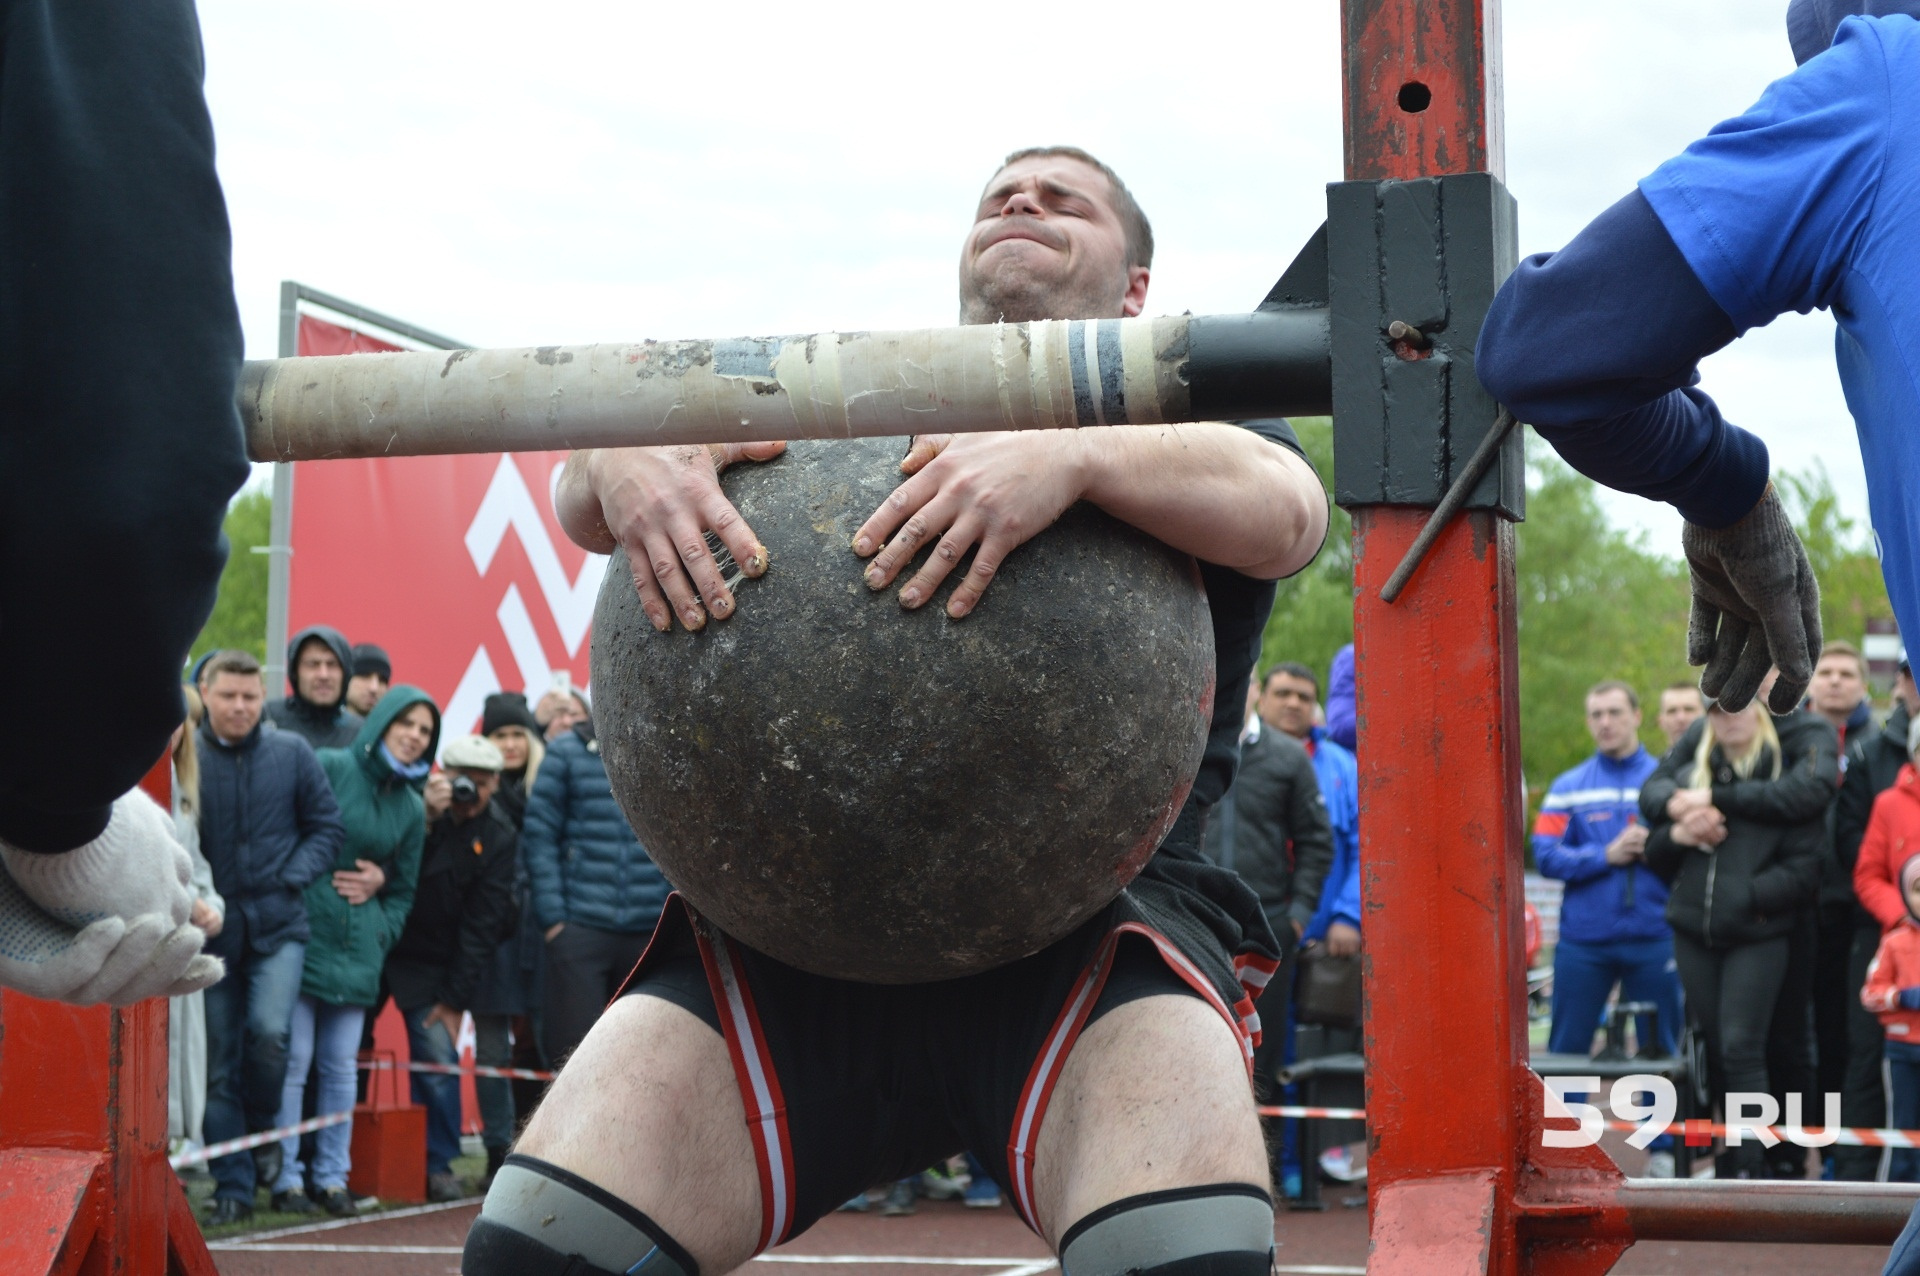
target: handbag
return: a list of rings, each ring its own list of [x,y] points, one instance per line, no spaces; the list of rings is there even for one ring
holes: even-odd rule
[[[1341,1028],[1356,1028],[1361,1021],[1363,997],[1360,955],[1333,955],[1317,944],[1300,952],[1295,998],[1296,1018],[1302,1023]]]

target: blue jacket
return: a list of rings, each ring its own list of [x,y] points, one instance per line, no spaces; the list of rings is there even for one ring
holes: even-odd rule
[[[231,959],[246,951],[268,955],[289,941],[305,942],[311,933],[301,891],[330,868],[345,836],[337,801],[311,747],[300,736],[278,731],[264,721],[236,746],[222,744],[206,723],[199,728],[200,798],[199,841],[227,907],[224,928],[207,943],[207,951]]]
[[[575,922],[598,929],[623,933],[643,933],[653,929],[671,888],[632,831],[612,794],[603,762],[589,730],[577,728],[550,744],[528,801],[520,848],[531,880],[533,911],[541,930],[562,922]]]
[[[1541,874],[1566,883],[1559,920],[1562,939],[1593,944],[1667,939],[1672,935],[1665,913],[1668,895],[1667,884],[1642,862],[1618,867],[1607,864],[1604,848],[1639,816],[1639,787],[1656,770],[1657,760],[1642,747],[1619,761],[1599,754],[1558,777],[1550,786],[1533,832],[1533,849]]]
[[[1320,897],[1319,905],[1306,931],[1305,939],[1322,939],[1330,923],[1337,921],[1358,928],[1362,925],[1359,866],[1357,762],[1354,754],[1332,739],[1327,728],[1312,727],[1307,745],[1325,802],[1333,837],[1334,853],[1333,863]]]

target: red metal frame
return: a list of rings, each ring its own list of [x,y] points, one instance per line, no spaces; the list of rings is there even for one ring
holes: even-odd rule
[[[157,998],[126,1009],[71,1006],[0,992],[0,1219],[0,1272],[60,1276],[216,1276],[215,1268],[180,1184],[167,1163],[168,1002]],[[164,758],[142,785],[164,803],[170,795],[170,763]]]

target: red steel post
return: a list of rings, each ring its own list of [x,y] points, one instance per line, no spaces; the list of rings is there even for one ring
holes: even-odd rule
[[[1448,526],[1397,603],[1385,604],[1378,592],[1431,513],[1423,507],[1368,506],[1354,510],[1355,604],[1366,953],[1371,1273],[1416,1276],[1607,1271],[1625,1243],[1588,1242],[1576,1221],[1570,1241],[1524,1239],[1518,1192],[1550,1171],[1536,1153],[1540,1087],[1527,1065],[1513,526],[1491,511],[1469,511]],[[1478,171],[1501,175],[1498,0],[1343,0],[1343,33],[1346,177],[1350,180],[1408,179]],[[1564,1173],[1597,1184],[1618,1174],[1595,1148],[1553,1155]],[[1592,1232],[1624,1233],[1623,1219],[1592,1206],[1581,1211]]]

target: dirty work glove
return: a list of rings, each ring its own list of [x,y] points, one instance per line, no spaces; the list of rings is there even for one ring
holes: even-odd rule
[[[54,918],[76,929],[115,916],[131,926],[135,918],[156,913],[168,922],[168,931],[189,921],[192,902],[190,857],[174,836],[172,819],[151,798],[136,788],[115,801],[108,826],[97,838],[70,851],[51,853],[26,852],[0,841],[0,862],[24,894]]]
[[[1776,714],[1791,711],[1806,692],[1822,641],[1818,586],[1804,550],[1770,483],[1760,501],[1739,521],[1724,529],[1707,529],[1688,522],[1683,529],[1683,548],[1690,567],[1692,603],[1688,637],[1688,663],[1706,666],[1701,678],[1701,691],[1732,713],[1746,708],[1772,665],[1781,671],[1768,700]]]
[[[225,971],[219,959],[199,953],[205,935],[189,924],[175,927],[157,913],[138,918],[131,924],[118,917],[108,917],[76,930],[49,916],[24,895],[8,875],[0,871],[0,984],[34,997],[84,1004],[106,1001],[124,1005],[150,996],[183,994],[212,985]]]

